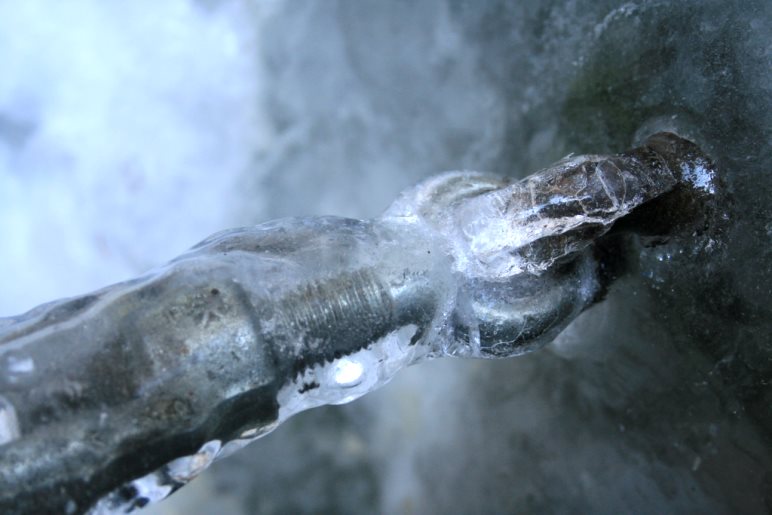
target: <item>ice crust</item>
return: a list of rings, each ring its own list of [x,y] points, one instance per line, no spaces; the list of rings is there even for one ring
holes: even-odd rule
[[[768,2],[427,1],[404,6],[385,2],[213,2],[134,2],[130,8],[102,2],[7,2],[0,7],[0,208],[2,289],[0,314],[19,313],[34,305],[134,276],[172,257],[215,230],[288,215],[335,214],[364,218],[376,216],[399,191],[441,169],[491,170],[518,178],[571,152],[609,152],[629,147],[640,128],[660,119],[709,148],[735,198],[728,231],[702,239],[682,234],[663,247],[635,249],[631,274],[545,351],[506,362],[433,361],[407,371],[387,388],[343,407],[310,411],[214,468],[156,509],[189,513],[434,512],[594,512],[679,511],[763,513],[770,511],[770,306],[772,302],[770,182],[770,6]]]
[[[449,173],[427,181],[406,193],[380,219],[365,221],[334,217],[290,218],[217,233],[161,268],[81,297],[51,302],[18,316],[0,334],[0,385],[11,400],[3,408],[3,444],[11,444],[0,457],[19,468],[4,471],[0,480],[7,482],[0,504],[19,503],[28,510],[36,503],[35,478],[44,477],[55,486],[46,509],[63,509],[71,502],[94,513],[127,512],[162,499],[197,476],[221,455],[227,456],[302,411],[328,404],[346,404],[383,386],[405,367],[437,357],[500,358],[523,354],[549,342],[596,297],[599,265],[590,254],[556,247],[554,255],[573,260],[557,270],[532,260],[542,273],[489,270],[477,255],[467,253],[467,240],[474,235],[460,229],[457,214],[482,196],[498,205],[501,198],[490,194],[511,189],[503,180],[480,174]],[[595,192],[587,181],[545,191],[554,177],[551,168],[528,179],[529,201],[521,209],[540,211],[542,198],[574,201],[577,190],[585,193],[587,206],[612,200],[604,189]],[[487,217],[509,217],[511,232],[527,225],[529,218],[512,208],[477,211]],[[70,487],[72,466],[94,481],[91,493],[83,494]],[[70,434],[73,456],[63,454],[53,445],[59,434]],[[140,456],[160,454],[167,463],[150,472]],[[557,234],[547,222],[527,245]],[[168,452],[156,443],[160,431],[167,443],[179,437],[178,449]],[[202,438],[211,439],[193,454],[183,438]],[[119,461],[132,474],[126,477],[100,466]],[[23,418],[24,433],[17,431],[13,401]],[[256,412],[250,419],[249,407],[233,408],[248,397]],[[610,226],[618,208],[597,219]],[[42,449],[53,454],[48,463],[37,461]],[[501,254],[511,253],[511,241],[502,241]],[[562,179],[575,172],[559,165]],[[575,239],[580,248],[592,242]],[[98,420],[92,407],[102,406]]]

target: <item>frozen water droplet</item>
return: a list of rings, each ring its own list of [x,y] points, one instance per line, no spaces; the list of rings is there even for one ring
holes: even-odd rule
[[[187,483],[211,464],[218,455],[221,449],[221,440],[211,440],[203,445],[195,454],[173,460],[159,469],[127,483],[122,487],[117,489],[100,499],[89,513],[93,515],[104,515],[116,513],[128,513],[139,507],[162,500],[168,496],[181,483]],[[132,492],[127,498],[126,492]]]
[[[336,363],[333,371],[333,378],[336,383],[341,386],[348,387],[356,386],[361,382],[364,371],[364,367],[360,362],[350,359],[345,358]]]
[[[197,453],[190,456],[179,458],[167,464],[167,469],[170,477],[176,481],[185,483],[191,480],[199,474],[211,464],[218,454],[221,448],[221,440],[213,440],[204,444]]]
[[[151,503],[159,501],[167,497],[172,492],[172,486],[164,483],[160,477],[157,474],[153,473],[142,477],[132,482],[132,484],[136,489],[137,494],[136,495],[137,498],[146,499]]]
[[[21,436],[18,420],[14,406],[8,401],[4,397],[0,396],[0,445],[5,444],[17,439]]]
[[[252,438],[258,436],[259,430],[259,428],[250,428],[250,429],[243,431],[240,436],[243,438]]]
[[[162,500],[168,496],[173,490],[173,485],[168,483],[162,474],[160,474],[157,470],[130,482],[102,497],[89,512],[90,515],[105,515],[117,513],[128,513],[139,507]],[[127,498],[126,492],[132,492]]]

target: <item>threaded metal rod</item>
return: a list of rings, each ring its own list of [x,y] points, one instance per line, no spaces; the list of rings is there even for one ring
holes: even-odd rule
[[[711,163],[695,145],[672,134],[658,134],[638,148],[616,156],[574,156],[518,182],[478,173],[451,173],[434,177],[404,193],[381,218],[369,222],[336,218],[288,219],[216,234],[166,266],[137,279],[80,297],[46,304],[23,315],[0,320],[0,512],[9,513],[127,511],[162,498],[195,476],[208,464],[269,431],[292,414],[322,404],[346,402],[385,384],[401,367],[436,356],[499,357],[516,355],[542,346],[590,304],[604,286],[591,247],[613,224],[641,206],[684,184],[693,189],[716,177]]]

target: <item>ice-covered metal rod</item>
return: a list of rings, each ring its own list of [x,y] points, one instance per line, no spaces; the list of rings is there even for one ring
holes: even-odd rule
[[[329,217],[287,219],[216,234],[167,265],[144,276],[84,296],[43,305],[23,315],[0,320],[0,511],[7,513],[127,511],[162,498],[191,479],[212,462],[264,434],[295,413],[314,406],[348,402],[387,382],[401,368],[426,358],[442,356],[494,357],[518,355],[546,343],[593,301],[602,286],[591,250],[594,241],[633,209],[701,173],[713,177],[712,165],[694,144],[670,134],[658,134],[640,147],[620,155],[570,157],[517,183],[479,173],[456,172],[434,177],[403,194],[379,220],[363,221]]]

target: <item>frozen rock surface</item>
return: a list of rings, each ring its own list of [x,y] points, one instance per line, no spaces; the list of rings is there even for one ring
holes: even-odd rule
[[[374,1],[219,3],[205,1],[137,2],[130,7],[85,0],[54,6],[38,1],[0,5],[0,228],[4,236],[0,259],[4,274],[0,313],[19,313],[36,304],[133,276],[175,255],[213,231],[287,215],[330,214],[368,218],[377,215],[400,190],[439,170],[467,168],[521,177],[572,152],[616,152],[656,130],[674,128],[708,148],[733,196],[725,229],[708,237],[679,234],[663,246],[636,248],[627,273],[601,303],[582,315],[546,350],[506,362],[436,361],[410,370],[381,391],[352,404],[308,412],[211,469],[192,485],[156,508],[167,513],[438,512],[719,512],[767,513],[772,507],[772,335],[771,84],[772,7],[768,2],[430,1],[407,4]]]

